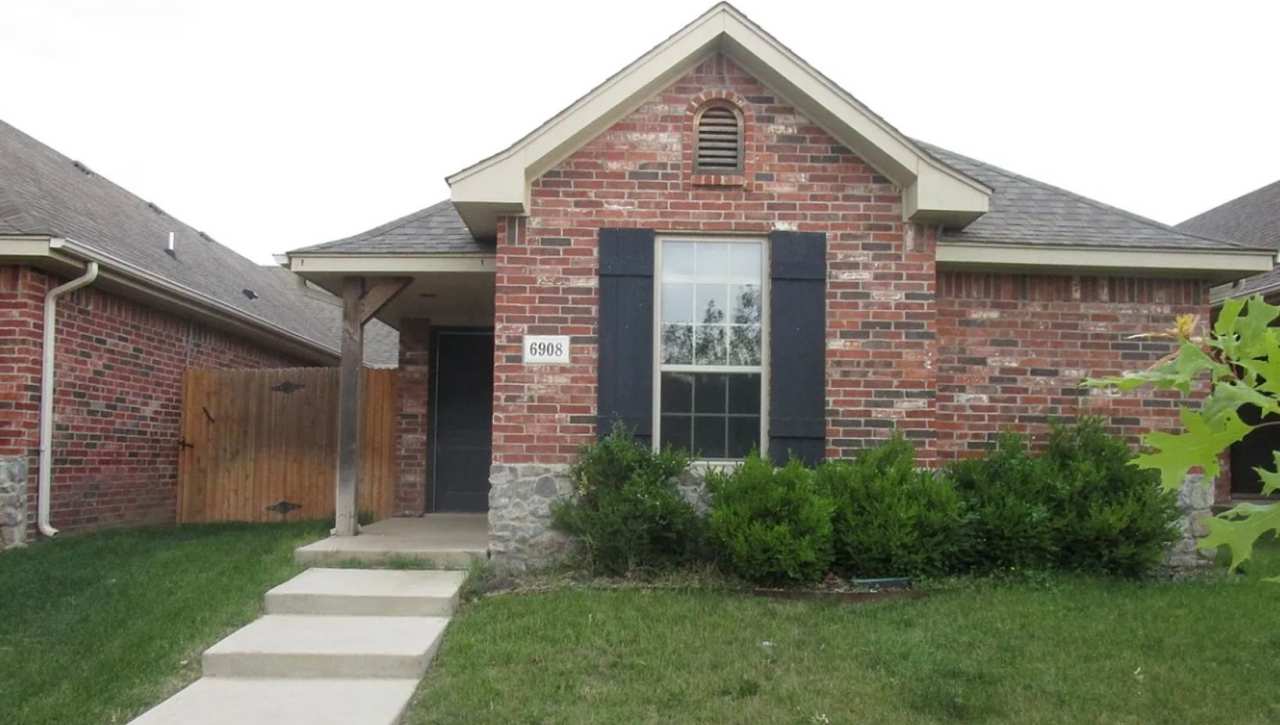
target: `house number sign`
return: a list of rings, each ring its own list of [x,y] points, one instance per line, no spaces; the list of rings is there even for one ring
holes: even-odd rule
[[[536,364],[566,364],[570,363],[569,348],[569,335],[526,335],[523,339],[523,363],[527,365]]]

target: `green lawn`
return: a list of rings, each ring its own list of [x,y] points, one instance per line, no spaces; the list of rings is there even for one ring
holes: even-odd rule
[[[0,555],[0,723],[123,723],[199,676],[199,653],[222,636],[258,616],[264,591],[299,570],[291,561],[294,547],[325,535],[323,522],[280,525],[212,525],[122,530],[80,536],[70,535]]]
[[[407,719],[409,723],[503,722],[1091,722],[1095,723],[1280,722],[1279,585],[1257,583],[1255,573],[1230,580],[1140,584],[1079,579],[1052,579],[1033,585],[967,584],[933,592],[928,600],[863,606],[772,601],[716,590],[651,591],[586,588],[484,598],[461,609]],[[290,556],[295,546],[324,535],[323,523],[159,528],[70,536],[0,556],[0,723],[123,723],[199,675],[199,652],[259,614],[262,592],[298,571]],[[1263,571],[1280,574],[1280,551],[1270,548]]]
[[[542,594],[493,596],[466,607],[452,624],[434,668],[422,685],[407,721],[414,724],[467,722],[644,723],[672,722],[893,723],[972,722],[1023,723],[1280,723],[1280,627],[1280,586],[1242,577],[1236,580],[1141,584],[1068,578],[1034,585],[971,585],[935,592],[925,601],[856,605],[771,601],[728,592],[575,589]],[[1266,567],[1277,574],[1280,563],[1272,552]]]

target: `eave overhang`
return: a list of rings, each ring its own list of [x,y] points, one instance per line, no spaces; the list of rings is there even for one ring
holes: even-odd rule
[[[706,58],[722,52],[802,111],[813,121],[904,190],[903,219],[960,229],[988,211],[991,189],[934,158],[727,3],[719,4],[504,151],[448,177],[452,201],[474,236],[485,239],[495,236],[497,216],[528,214],[532,182]]]
[[[1216,249],[1208,250],[1133,248],[1090,246],[991,244],[940,241],[937,246],[936,261],[939,270],[976,270],[1049,274],[1098,274],[1184,277],[1201,279],[1217,283],[1230,281],[1271,270],[1275,262],[1276,253],[1268,250],[1244,249]]]
[[[333,365],[339,358],[338,350],[305,337],[279,325],[245,312],[202,293],[154,274],[81,242],[64,237],[0,236],[0,261],[27,265],[64,277],[76,276],[82,273],[88,260],[98,262],[101,270],[93,286],[171,313],[192,318],[215,328],[233,333],[267,347],[314,364]]]
[[[419,273],[457,272],[462,273],[494,273],[496,266],[496,256],[492,254],[451,254],[443,253],[415,255],[409,254],[322,253],[291,253],[286,255],[285,268],[304,277],[335,274],[389,276]]]

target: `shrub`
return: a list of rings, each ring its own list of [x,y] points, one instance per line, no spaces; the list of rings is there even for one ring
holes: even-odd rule
[[[956,462],[946,468],[966,508],[969,531],[967,568],[980,573],[1011,568],[1059,569],[1137,577],[1159,564],[1166,546],[1176,538],[1176,495],[1161,491],[1157,472],[1132,467],[1133,453],[1124,441],[1107,433],[1099,419],[1085,418],[1072,425],[1054,424],[1044,454],[1032,457],[1023,438],[1009,433],[1000,438],[994,450],[983,458]]]
[[[890,442],[863,452],[854,459],[823,463],[816,472],[819,488],[834,503],[833,536],[836,568],[847,574],[859,576],[911,576],[944,574],[953,569],[959,560],[958,553],[963,550],[964,523],[960,499],[949,480],[930,471],[916,469],[914,446],[896,435]]]
[[[794,460],[779,470],[753,452],[741,465],[731,472],[708,472],[707,483],[712,502],[709,524],[711,539],[722,562],[731,572],[745,579],[760,583],[811,582],[821,578],[829,568],[832,558],[832,503],[818,491],[813,472]]]
[[[1018,568],[1044,568],[1052,566],[1054,558],[1054,520],[1051,507],[1053,482],[1043,477],[1023,438],[1015,434],[1005,434],[999,438],[995,447],[982,458],[962,460],[949,465],[946,471],[963,503],[969,545],[954,568],[985,572]]]
[[[1166,547],[1178,537],[1176,494],[1164,491],[1159,484],[1159,471],[1131,466],[1133,454],[1124,441],[1107,433],[1098,419],[1086,418],[1071,426],[1054,425],[1046,449],[1039,460],[1040,468],[1047,479],[1057,482],[1058,498],[1055,502],[1057,564],[1060,568],[1137,577],[1160,564]]]
[[[637,570],[679,565],[697,557],[702,547],[703,521],[678,490],[676,480],[688,468],[688,459],[681,453],[670,450],[655,452],[649,447],[635,441],[624,427],[617,425],[606,439],[583,447],[571,471],[576,496],[553,503],[552,526],[575,538],[592,574],[627,575]]]

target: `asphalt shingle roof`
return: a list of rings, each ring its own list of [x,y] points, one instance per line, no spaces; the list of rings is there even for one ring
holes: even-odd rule
[[[151,204],[12,126],[0,120],[0,234],[50,236],[68,238],[230,306],[246,314],[288,330],[335,352],[340,348],[340,314],[322,315],[304,290],[280,273],[293,274],[256,264]],[[175,256],[165,253],[171,231],[175,239]]]
[[[1178,224],[1176,228],[1184,232],[1224,238],[1245,244],[1280,249],[1280,180],[1269,185],[1225,203]]]
[[[1180,231],[1223,237],[1240,243],[1280,250],[1280,180],[1190,218],[1176,226]],[[1211,298],[1215,301],[1232,296],[1246,296],[1256,292],[1271,293],[1280,285],[1280,268],[1250,277],[1233,284],[1216,287],[1211,291]]]
[[[1225,240],[1215,235],[1183,231],[1161,223],[926,143],[917,141],[926,151],[956,170],[972,177],[993,189],[989,212],[962,230],[950,230],[943,233],[942,240],[960,242],[1055,246],[1090,246],[1119,248],[1182,249],[1238,249],[1252,246]]]
[[[444,200],[426,208],[353,236],[295,250],[291,254],[323,253],[342,254],[436,254],[491,253],[495,250],[493,245],[481,243],[474,238],[449,200]]]

